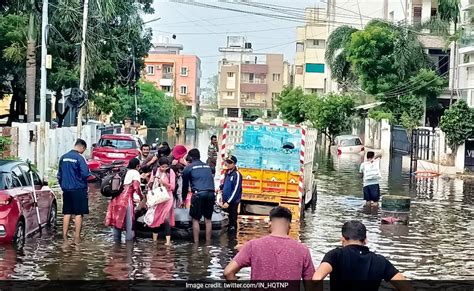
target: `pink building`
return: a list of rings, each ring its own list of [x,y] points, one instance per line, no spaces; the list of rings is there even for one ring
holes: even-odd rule
[[[145,60],[145,67],[144,78],[148,81],[154,82],[158,88],[166,92],[167,96],[173,96],[186,105],[191,109],[194,115],[197,111],[200,95],[201,61],[196,55],[183,55],[179,52],[183,49],[182,45],[172,44],[162,44],[160,43],[153,46]]]

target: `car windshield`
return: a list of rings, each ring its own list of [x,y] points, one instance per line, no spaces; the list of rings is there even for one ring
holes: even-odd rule
[[[101,139],[99,145],[99,146],[106,147],[111,147],[119,149],[133,149],[137,146],[135,146],[135,142],[131,140],[127,140],[109,139]]]
[[[362,144],[359,138],[351,138],[349,139],[345,139],[341,140],[340,145],[343,146],[357,146],[362,145]]]

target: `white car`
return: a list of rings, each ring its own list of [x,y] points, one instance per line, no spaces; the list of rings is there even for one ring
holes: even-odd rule
[[[336,150],[338,155],[350,153],[351,154],[363,154],[364,152],[364,147],[361,140],[358,136],[350,135],[340,135],[342,136],[337,136],[334,141],[332,148],[333,148],[335,152]]]

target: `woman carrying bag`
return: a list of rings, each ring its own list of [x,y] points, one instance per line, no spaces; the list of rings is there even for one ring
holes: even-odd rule
[[[141,176],[138,170],[140,166],[140,161],[136,158],[132,158],[127,167],[128,169],[123,182],[124,188],[121,194],[111,200],[108,207],[105,224],[113,227],[114,241],[119,242],[121,241],[121,235],[123,230],[126,230],[126,240],[130,241],[134,239],[135,203],[139,203],[143,198],[140,185],[141,181]]]
[[[176,185],[176,176],[174,171],[170,167],[170,160],[166,157],[161,157],[158,162],[159,166],[153,178],[149,185],[152,185],[151,189],[147,195],[147,204],[149,208],[145,217],[144,221],[153,231],[153,241],[157,241],[158,235],[158,229],[163,223],[165,228],[166,245],[171,245],[171,227],[174,227],[175,223],[174,212],[174,202],[173,191]],[[162,197],[166,192],[167,196]]]

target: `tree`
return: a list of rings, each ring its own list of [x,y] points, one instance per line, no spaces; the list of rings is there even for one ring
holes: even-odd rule
[[[325,96],[311,96],[314,98],[308,98],[304,105],[304,109],[306,112],[306,117],[313,125],[316,128],[323,133],[329,138],[331,143],[333,142],[335,137],[350,130],[354,105],[354,101],[350,95],[330,94]]]
[[[0,117],[3,118],[8,116],[7,125],[15,121],[19,121],[19,116],[25,114],[25,73],[24,66],[26,59],[26,49],[24,45],[26,42],[26,29],[27,19],[25,15],[19,12],[7,10],[0,13],[0,100],[7,94],[12,97],[8,114]]]
[[[148,52],[151,45],[151,30],[144,30],[141,14],[152,12],[151,6],[152,0],[119,1],[107,0],[90,1],[89,14],[89,22],[86,41],[86,88],[90,100],[94,101],[99,113],[110,113],[118,104],[116,87],[126,88],[125,91],[134,90],[144,64],[144,57]],[[49,71],[48,87],[56,92],[56,102],[55,106],[60,126],[69,108],[66,107],[64,111],[59,111],[59,102],[62,90],[71,87],[77,87],[79,82],[79,66],[80,48],[82,25],[82,1],[76,0],[54,0],[51,21],[53,29],[50,38],[49,52],[53,57],[53,68]]]
[[[36,41],[38,29],[36,19],[36,13],[35,0],[31,0],[28,7],[29,13],[28,34],[27,39],[26,62],[26,84],[27,106],[27,122],[35,122],[35,106],[36,84]]]
[[[351,64],[347,57],[347,47],[351,40],[352,34],[357,31],[357,29],[347,25],[343,25],[335,29],[328,38],[326,51],[325,54],[325,59],[331,71],[331,77],[336,80],[338,84],[342,89],[343,92],[347,92],[351,84],[357,81],[357,78],[352,71]]]
[[[276,103],[277,108],[281,113],[284,119],[285,119],[292,123],[300,123],[305,121],[305,116],[306,112],[304,109],[304,105],[309,96],[305,94],[300,87],[294,88],[289,87],[285,87],[277,98]]]
[[[455,154],[456,154],[458,146],[464,143],[466,139],[474,137],[474,109],[470,108],[464,100],[459,100],[447,110],[441,118],[440,126],[441,130],[445,133],[449,145]]]
[[[147,82],[139,82],[138,87],[140,91],[140,96],[138,96],[138,106],[141,110],[139,118],[146,121],[146,122],[149,127],[160,128],[165,128],[174,121],[175,107],[176,106],[172,98],[165,95],[165,93],[157,89],[153,83]],[[135,117],[135,96],[128,90],[119,86],[116,90],[116,97],[120,106],[118,106],[113,110],[112,121],[120,123],[126,118],[131,118]]]

